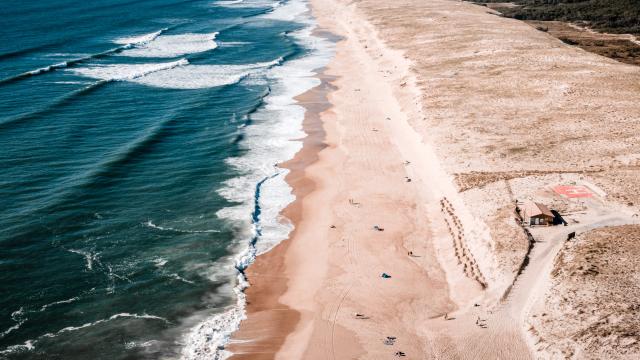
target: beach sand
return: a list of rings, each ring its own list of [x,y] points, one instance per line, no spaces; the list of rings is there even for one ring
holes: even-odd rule
[[[334,91],[329,92],[331,108],[321,113],[325,147],[306,148],[292,162],[307,164],[303,169],[294,169],[289,180],[296,190],[305,193],[284,212],[294,221],[295,231],[289,239],[256,261],[247,272],[252,286],[247,290],[249,319],[243,323],[230,348],[236,358],[273,358],[273,350],[279,348],[277,357],[289,359],[323,357],[353,358],[364,354],[387,356],[396,348],[408,353],[429,353],[428,346],[415,331],[420,323],[454,309],[445,277],[430,241],[429,211],[438,211],[439,198],[430,191],[429,166],[421,166],[436,158],[418,151],[423,144],[408,124],[407,117],[394,93],[400,84],[399,71],[395,73],[397,87],[390,80],[394,63],[381,64],[371,56],[378,40],[370,33],[371,44],[366,47],[359,43],[361,34],[345,33],[350,16],[343,12],[334,22],[321,24],[332,31],[341,26],[339,35],[345,38],[338,46],[337,56],[325,73],[333,78]],[[323,19],[330,20],[329,14],[337,10],[324,3],[315,9]],[[382,343],[386,336],[397,337],[395,346]],[[450,178],[441,181],[448,190],[455,192]],[[392,53],[395,59],[407,66],[400,53]],[[356,319],[355,313],[362,313],[367,319]],[[381,278],[383,272],[392,276],[388,279]],[[412,96],[407,86],[407,99]],[[480,286],[469,281],[472,288]],[[290,335],[292,322],[296,327]],[[416,256],[407,256],[411,250]],[[309,124],[317,120],[307,119]]]
[[[527,237],[515,223],[511,211],[515,198],[543,197],[569,208],[571,204],[553,198],[548,189],[553,184],[590,181],[608,190],[598,211],[619,211],[615,218],[600,213],[582,217],[579,229],[630,223],[638,203],[632,190],[640,187],[637,177],[620,185],[618,173],[632,171],[638,166],[640,119],[640,70],[569,46],[519,21],[499,17],[482,7],[456,1],[312,0],[313,11],[321,27],[341,37],[335,57],[323,73],[324,85],[299,99],[308,107],[305,129],[309,135],[301,152],[285,166],[292,170],[287,180],[293,187],[297,199],[283,213],[296,225],[291,237],[257,260],[248,270],[248,316],[228,347],[235,359],[315,359],[390,358],[399,350],[411,358],[498,358],[525,359],[534,357],[524,325],[531,304],[547,290],[548,274],[566,229],[534,233],[544,240],[531,252],[529,267],[513,285],[529,248]]]

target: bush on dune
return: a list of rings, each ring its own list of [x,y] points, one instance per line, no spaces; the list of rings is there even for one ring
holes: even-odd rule
[[[640,1],[634,0],[517,0],[512,2],[521,6],[515,7],[504,7],[499,10],[506,16],[522,20],[530,20],[578,22],[584,22],[593,29],[600,31],[614,33],[625,33],[640,34]],[[496,3],[505,1],[491,0],[478,0],[477,3]]]

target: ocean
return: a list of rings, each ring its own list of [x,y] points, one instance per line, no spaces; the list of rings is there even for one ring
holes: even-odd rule
[[[314,33],[314,21],[305,0],[148,0],[45,0],[34,2],[0,2],[0,41],[0,359],[220,359],[228,355],[223,346],[244,316],[244,270],[257,255],[285,239],[292,225],[278,214],[294,198],[284,178],[288,171],[277,165],[291,158],[302,147],[304,110],[293,98],[321,83],[315,76],[332,55],[332,42]]]

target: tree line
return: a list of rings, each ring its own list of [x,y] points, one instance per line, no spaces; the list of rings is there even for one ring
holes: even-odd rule
[[[560,21],[580,23],[600,32],[640,34],[640,0],[516,0],[511,3],[521,6],[513,7],[504,7],[499,9],[504,16],[522,20]],[[492,0],[476,0],[475,3],[501,3],[506,1]]]

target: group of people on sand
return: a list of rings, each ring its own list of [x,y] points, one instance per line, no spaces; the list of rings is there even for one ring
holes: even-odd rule
[[[396,337],[391,336],[387,336],[383,342],[386,345],[390,346],[395,345]],[[482,319],[478,316],[475,323],[478,326],[482,328],[487,328],[486,319]],[[355,319],[369,319],[369,317],[361,313],[356,312],[354,315]],[[407,355],[401,351],[396,351],[393,356],[400,357],[404,357]],[[373,230],[381,232],[385,229],[377,225],[373,226]],[[448,313],[444,313],[444,320],[454,320],[454,317],[450,317]],[[407,256],[412,257],[419,257],[414,254],[412,250],[407,251]],[[391,276],[386,273],[382,273],[381,278],[391,278]],[[359,203],[355,203],[354,199],[349,199],[350,205],[359,205]],[[478,304],[473,304],[477,307],[481,305]],[[336,228],[332,224],[331,228]]]

